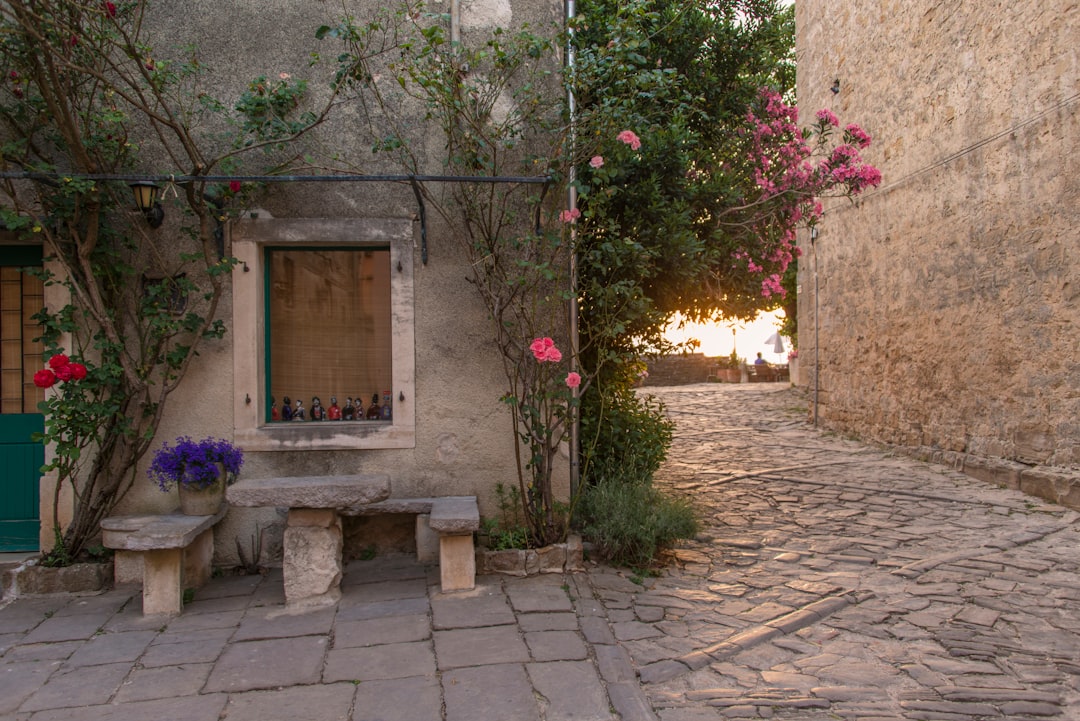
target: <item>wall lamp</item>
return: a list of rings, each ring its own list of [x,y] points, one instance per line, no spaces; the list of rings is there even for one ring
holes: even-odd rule
[[[158,199],[160,188],[157,184],[151,181],[134,181],[129,184],[134,194],[137,209],[143,213],[144,217],[151,228],[157,228],[162,224],[165,214],[163,209]]]

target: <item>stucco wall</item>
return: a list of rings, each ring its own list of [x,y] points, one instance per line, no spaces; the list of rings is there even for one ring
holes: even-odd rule
[[[509,412],[499,398],[506,392],[502,363],[491,341],[490,320],[474,289],[466,280],[467,268],[463,254],[447,225],[428,209],[429,262],[421,263],[419,243],[412,246],[415,389],[415,444],[391,449],[337,450],[247,451],[242,474],[249,478],[355,473],[389,473],[395,497],[442,495],[478,495],[483,516],[495,513],[494,484],[516,484],[515,457]],[[289,72],[295,78],[310,78],[313,90],[326,80],[307,68],[316,28],[331,21],[342,7],[317,3],[272,2],[214,3],[197,0],[163,5],[153,21],[176,31],[176,43],[197,42],[210,63],[227,68],[227,77],[211,75],[211,82],[226,98],[239,92],[247,78]],[[157,436],[168,441],[180,435],[234,437],[236,411],[250,384],[232,374],[237,354],[252,354],[256,351],[232,335],[205,345],[182,390],[170,399],[170,408]],[[275,185],[258,203],[273,218],[415,219],[418,207],[408,184],[364,183]],[[463,3],[462,32],[465,43],[486,36],[494,20],[543,28],[562,18],[560,2],[489,2]],[[360,173],[402,173],[402,169],[371,154],[370,144],[357,130],[360,117],[346,107],[317,136],[322,149],[334,148]],[[218,563],[234,563],[237,538],[248,551],[255,528],[269,528],[268,551],[273,552],[284,517],[273,509],[232,509],[216,534]],[[166,510],[176,505],[174,494],[161,494],[139,471],[139,481],[120,511]],[[440,133],[422,129],[418,122],[416,139],[428,173],[441,173],[446,144]],[[379,3],[348,2],[349,11],[364,22]],[[233,296],[227,295],[220,314],[229,323],[234,316]],[[338,48],[324,44],[319,51],[335,55]],[[449,11],[449,3],[435,3],[432,9]],[[565,329],[553,327],[551,334],[559,337]],[[419,117],[418,109],[401,108]]]
[[[1080,305],[1080,261],[1077,257],[1080,186],[1076,171],[1080,68],[1075,46],[1080,33],[1080,7],[1067,0],[1010,3],[896,2],[853,3],[826,0],[796,4],[799,106],[805,122],[817,108],[830,107],[845,122],[858,122],[875,137],[864,157],[883,171],[883,185],[854,204],[837,199],[829,201],[814,248],[805,232],[799,240],[806,254],[800,263],[799,332],[803,378],[817,393],[819,419],[824,426],[927,452],[954,463],[997,464],[1017,472],[1033,465],[1057,467],[1066,475],[1080,467]],[[839,95],[829,89],[839,79]],[[815,281],[819,314],[815,319]]]

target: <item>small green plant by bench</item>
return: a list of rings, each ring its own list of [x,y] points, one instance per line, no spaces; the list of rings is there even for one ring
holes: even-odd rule
[[[482,520],[481,532],[488,538],[488,545],[491,550],[525,549],[529,547],[530,539],[528,530],[521,517],[520,491],[515,487],[508,488],[500,482],[495,488],[498,501],[499,513],[497,518],[486,518]]]

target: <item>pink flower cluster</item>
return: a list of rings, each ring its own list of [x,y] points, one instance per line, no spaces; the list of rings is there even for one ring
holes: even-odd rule
[[[560,350],[556,347],[552,338],[547,337],[537,338],[530,344],[530,349],[538,362],[558,362],[562,360],[562,355]]]
[[[629,130],[622,130],[617,136],[617,140],[630,146],[631,149],[637,151],[641,146],[641,142],[638,136],[633,132]]]
[[[534,339],[530,346],[531,351],[538,362],[560,362],[562,359],[562,352],[556,347],[552,338],[548,337],[544,337]],[[570,388],[577,388],[581,382],[581,377],[578,373],[570,371],[565,378],[565,385]]]
[[[756,198],[747,198],[748,203],[759,204],[767,201],[775,211],[763,214],[754,221],[758,237],[771,238],[761,250],[759,258],[752,258],[743,250],[736,260],[746,260],[748,271],[764,275],[761,292],[764,297],[786,294],[778,279],[800,251],[795,245],[795,227],[820,218],[823,207],[816,197],[831,191],[853,196],[881,183],[881,172],[862,160],[859,151],[869,146],[872,138],[860,127],[852,123],[844,127],[843,141],[826,155],[815,158],[815,148],[810,144],[816,135],[817,150],[821,150],[832,129],[840,127],[840,121],[830,109],[820,109],[815,116],[818,123],[808,132],[797,127],[798,111],[785,103],[779,93],[765,88],[760,94],[762,113],[760,117],[752,111],[747,114],[748,132],[752,146],[749,159],[754,169],[754,181],[761,194]]]
[[[34,385],[42,389],[51,387],[58,381],[65,382],[73,380],[78,381],[84,379],[87,375],[86,366],[80,363],[73,363],[65,354],[55,354],[48,362],[49,367],[38,371],[34,374],[33,379]]]
[[[559,218],[560,222],[567,223],[574,223],[581,215],[579,208],[574,208],[561,211]]]

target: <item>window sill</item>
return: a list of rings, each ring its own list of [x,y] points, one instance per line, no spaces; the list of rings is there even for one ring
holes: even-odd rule
[[[412,430],[384,421],[357,422],[334,421],[316,422],[307,421],[303,422],[277,422],[237,432],[236,440],[245,450],[254,451],[352,450],[363,449],[409,448],[415,446],[415,434]]]

